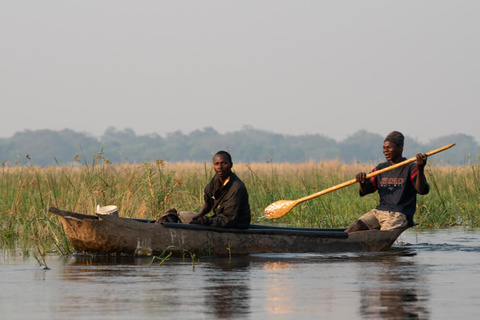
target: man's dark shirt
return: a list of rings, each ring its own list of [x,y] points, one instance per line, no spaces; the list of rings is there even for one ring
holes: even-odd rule
[[[214,176],[210,182],[205,188],[204,193],[204,199],[213,209],[213,216],[204,216],[198,219],[201,225],[209,225],[218,227],[233,228],[248,228],[251,220],[251,213],[249,203],[247,190],[243,182],[233,173],[231,173],[229,182],[224,186],[222,186],[217,175]]]
[[[361,196],[378,191],[380,200],[379,206],[375,207],[379,210],[400,212],[406,215],[409,223],[413,223],[413,216],[416,210],[416,196],[417,192],[415,187],[417,176],[416,162],[400,167],[373,177],[366,181],[366,193],[359,192]],[[383,162],[371,171],[371,173],[387,167],[392,164],[389,162]],[[429,186],[427,182],[425,195],[429,192]]]

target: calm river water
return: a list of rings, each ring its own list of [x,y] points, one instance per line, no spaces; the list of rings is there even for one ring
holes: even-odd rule
[[[406,231],[390,251],[381,253],[295,254],[273,254],[226,258],[201,258],[193,263],[191,258],[170,259],[159,266],[159,260],[152,262],[151,258],[129,258],[121,257],[105,259],[84,257],[69,257],[49,256],[47,260],[48,270],[41,268],[35,259],[0,251],[0,319],[260,319],[478,319],[480,312],[480,231],[460,228],[428,231],[414,228]]]

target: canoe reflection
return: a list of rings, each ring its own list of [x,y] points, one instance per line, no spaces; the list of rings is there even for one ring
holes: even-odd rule
[[[372,263],[362,269],[359,275],[359,279],[362,284],[360,287],[361,298],[360,303],[360,314],[365,317],[371,319],[429,319],[429,312],[427,308],[429,296],[428,287],[426,283],[426,275],[424,271],[420,270],[416,263],[400,255],[381,255],[371,259]],[[369,263],[368,258],[365,262]]]
[[[111,315],[119,315],[131,309],[140,307],[144,315],[161,314],[168,318],[177,316],[180,308],[183,316],[193,319],[198,313],[212,319],[225,318],[246,318],[252,314],[262,314],[266,316],[287,316],[302,311],[308,314],[339,314],[349,319],[354,315],[367,319],[427,319],[431,316],[427,308],[430,297],[427,270],[422,270],[407,250],[398,252],[394,251],[378,253],[346,254],[329,254],[259,255],[225,258],[203,258],[193,267],[188,259],[171,259],[160,266],[149,257],[107,256],[79,256],[71,259],[62,270],[62,280],[76,282],[75,290],[62,297],[69,311],[86,312],[83,305],[97,303]]]
[[[68,262],[68,265],[75,266],[92,266],[96,265],[100,266],[117,265],[143,265],[151,263],[152,257],[143,256],[113,255],[97,255],[79,254],[71,257]]]
[[[152,314],[160,312],[166,316],[171,315],[174,319],[177,306],[181,308],[183,313],[189,310],[196,314],[200,312],[209,315],[213,318],[243,318],[250,313],[251,297],[250,277],[251,269],[250,264],[251,260],[247,257],[229,259],[228,257],[205,258],[195,266],[190,268],[188,258],[184,260],[177,258],[170,260],[158,267],[158,259],[152,263],[152,257],[110,256],[96,256],[80,255],[71,259],[68,265],[73,267],[64,269],[63,279],[71,281],[103,284],[103,291],[115,284],[115,292],[109,290],[108,295],[102,295],[102,302],[114,307],[117,312],[122,309],[123,305],[132,305],[141,291],[147,297],[147,301],[139,299],[136,307],[142,305],[144,311],[148,311]],[[127,297],[128,286],[132,286],[136,293],[129,293],[129,303],[118,299]],[[123,291],[123,295],[117,291]]]

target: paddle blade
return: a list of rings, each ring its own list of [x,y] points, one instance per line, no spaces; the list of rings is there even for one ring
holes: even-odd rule
[[[268,206],[265,210],[265,216],[270,219],[274,218],[278,218],[281,217],[289,212],[297,203],[297,201],[287,200],[281,200],[273,203]]]

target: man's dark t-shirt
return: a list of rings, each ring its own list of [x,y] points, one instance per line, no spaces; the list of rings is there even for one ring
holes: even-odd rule
[[[379,210],[400,212],[406,215],[410,225],[413,223],[413,216],[416,210],[416,196],[417,192],[415,187],[417,176],[416,162],[400,167],[373,177],[366,181],[366,193],[359,192],[361,196],[378,191],[380,200],[379,206],[375,207]],[[383,162],[376,166],[370,173],[374,172],[392,165],[390,162]],[[426,183],[426,195],[429,191],[429,185]]]

